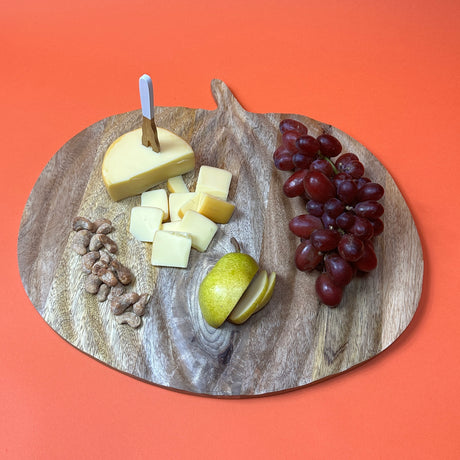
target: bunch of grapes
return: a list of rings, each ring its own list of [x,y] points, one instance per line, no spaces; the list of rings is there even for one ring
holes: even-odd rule
[[[316,281],[316,291],[320,301],[331,307],[337,306],[341,301],[345,286],[350,283],[355,275],[372,271],[377,265],[377,260],[372,239],[383,232],[384,225],[381,217],[384,211],[382,204],[378,202],[384,194],[384,187],[364,176],[365,168],[354,153],[342,153],[342,144],[334,137],[325,133],[315,137],[309,135],[307,127],[296,120],[284,119],[279,126],[282,137],[282,142],[273,155],[274,163],[279,170],[293,172],[283,185],[284,194],[288,197],[303,197],[306,201],[306,213],[294,217],[289,223],[290,230],[301,239],[295,253],[295,264],[299,270],[307,272],[318,270],[320,273]]]

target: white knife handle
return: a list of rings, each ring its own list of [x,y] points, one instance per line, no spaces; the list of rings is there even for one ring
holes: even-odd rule
[[[140,77],[139,82],[139,89],[141,102],[142,112],[143,116],[149,119],[153,119],[153,87],[151,78],[146,73]]]

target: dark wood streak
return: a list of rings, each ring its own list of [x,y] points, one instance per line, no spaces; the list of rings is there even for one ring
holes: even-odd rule
[[[230,223],[222,225],[206,253],[192,252],[188,269],[158,269],[149,265],[150,247],[133,239],[127,230],[131,207],[141,202],[137,196],[115,203],[111,201],[101,180],[100,168],[105,150],[118,136],[142,125],[141,110],[109,117],[96,123],[75,136],[60,149],[44,169],[33,189],[24,210],[18,241],[18,259],[21,278],[28,296],[39,313],[54,330],[76,348],[119,371],[150,383],[183,392],[222,397],[244,397],[266,395],[298,388],[343,372],[371,358],[389,346],[405,329],[415,313],[421,293],[423,273],[423,257],[419,237],[407,205],[392,178],[378,160],[361,144],[333,126],[296,114],[259,114],[246,112],[224,83],[214,79],[210,85],[218,107],[212,111],[179,107],[157,107],[155,116],[157,125],[174,131],[190,143],[196,152],[197,169],[184,177],[191,190],[196,182],[198,167],[203,164],[226,168],[234,174],[229,197],[238,207]],[[356,152],[365,165],[368,175],[385,186],[385,233],[379,237],[376,244],[379,266],[371,275],[352,281],[339,308],[330,309],[321,305],[314,294],[315,275],[298,272],[293,263],[293,255],[298,241],[288,230],[289,219],[306,211],[302,200],[285,198],[281,188],[289,174],[273,168],[272,155],[280,140],[278,124],[285,117],[295,118],[307,125],[313,136],[325,131],[338,137],[346,150]],[[107,303],[100,304],[84,291],[79,258],[70,249],[70,222],[77,213],[92,219],[103,216],[114,222],[120,261],[131,268],[135,276],[134,290],[152,293],[142,327],[136,330],[116,324]],[[232,250],[231,236],[240,241],[243,250],[258,260],[261,267],[279,274],[271,303],[241,326],[226,323],[216,331],[204,322],[196,299],[200,281],[222,255]]]

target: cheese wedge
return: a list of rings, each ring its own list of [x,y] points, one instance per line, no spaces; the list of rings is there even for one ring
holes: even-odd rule
[[[141,193],[141,206],[155,207],[163,210],[163,221],[167,221],[169,218],[169,210],[168,197],[165,189],[158,189],[152,190]]]
[[[181,174],[172,178],[168,179],[167,183],[167,187],[170,193],[184,193],[189,192],[189,190]]]
[[[161,228],[163,217],[163,212],[161,209],[153,207],[138,206],[131,208],[130,225],[129,232],[138,240],[144,242],[152,242],[156,231]]]
[[[204,192],[220,198],[226,200],[228,196],[232,175],[229,171],[219,168],[202,165],[200,168],[195,189],[196,192]]]
[[[159,266],[183,268],[187,268],[192,242],[190,235],[171,232],[162,230],[158,230],[155,234],[153,242],[151,260],[151,264],[155,266]]]
[[[195,160],[194,153],[190,145],[184,140],[168,130],[161,128],[157,129],[161,149],[159,153],[154,152],[150,147],[145,147],[142,143],[142,129],[138,128],[123,135],[114,141],[107,150],[104,157],[102,167],[102,178],[110,196],[115,202],[130,196],[137,195],[165,181],[169,178],[177,176],[193,170],[195,166]]]
[[[205,252],[218,229],[217,224],[216,224],[206,217],[194,211],[188,210],[184,216],[179,227],[179,230],[190,234],[192,239],[192,247],[201,252]]]

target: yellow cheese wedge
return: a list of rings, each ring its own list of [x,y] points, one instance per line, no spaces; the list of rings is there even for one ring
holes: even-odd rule
[[[180,175],[168,179],[167,183],[167,187],[170,193],[185,193],[189,192],[189,190],[183,179],[182,175]]]
[[[151,260],[151,264],[155,266],[161,266],[183,268],[187,268],[192,242],[190,235],[171,232],[162,230],[158,230],[155,234],[153,242]]]
[[[157,189],[156,190],[152,190],[141,193],[141,206],[155,207],[163,210],[163,221],[169,220],[169,210],[168,197],[165,189]]]
[[[233,214],[235,207],[235,205],[227,201],[221,199],[215,196],[205,193],[199,193],[198,198],[198,203],[195,208],[197,212],[207,217],[216,223],[223,224],[228,223],[228,222]]]
[[[130,223],[130,232],[137,240],[145,242],[152,242],[156,231],[161,228],[163,217],[163,212],[161,209],[153,207],[138,206],[131,208]]]
[[[205,252],[218,229],[217,224],[216,224],[206,217],[192,210],[188,210],[184,216],[179,227],[180,231],[185,232],[190,234],[192,239],[192,247],[201,252]]]
[[[196,196],[196,192],[187,192],[185,193],[180,192],[176,193],[172,193],[169,195],[169,199],[170,221],[175,221],[179,220],[183,217],[179,215],[179,210],[184,204],[192,199]]]
[[[161,149],[159,153],[154,152],[150,147],[145,147],[142,143],[142,129],[140,128],[122,135],[111,144],[105,154],[102,166],[102,177],[110,197],[115,201],[142,193],[152,187],[165,181],[169,178],[184,174],[194,169],[195,165],[195,158],[191,146],[184,140],[168,130],[161,128],[157,129]]]
[[[219,168],[202,165],[200,168],[195,190],[197,192],[204,192],[218,197],[224,200],[227,199],[232,176],[232,175],[229,171]]]

